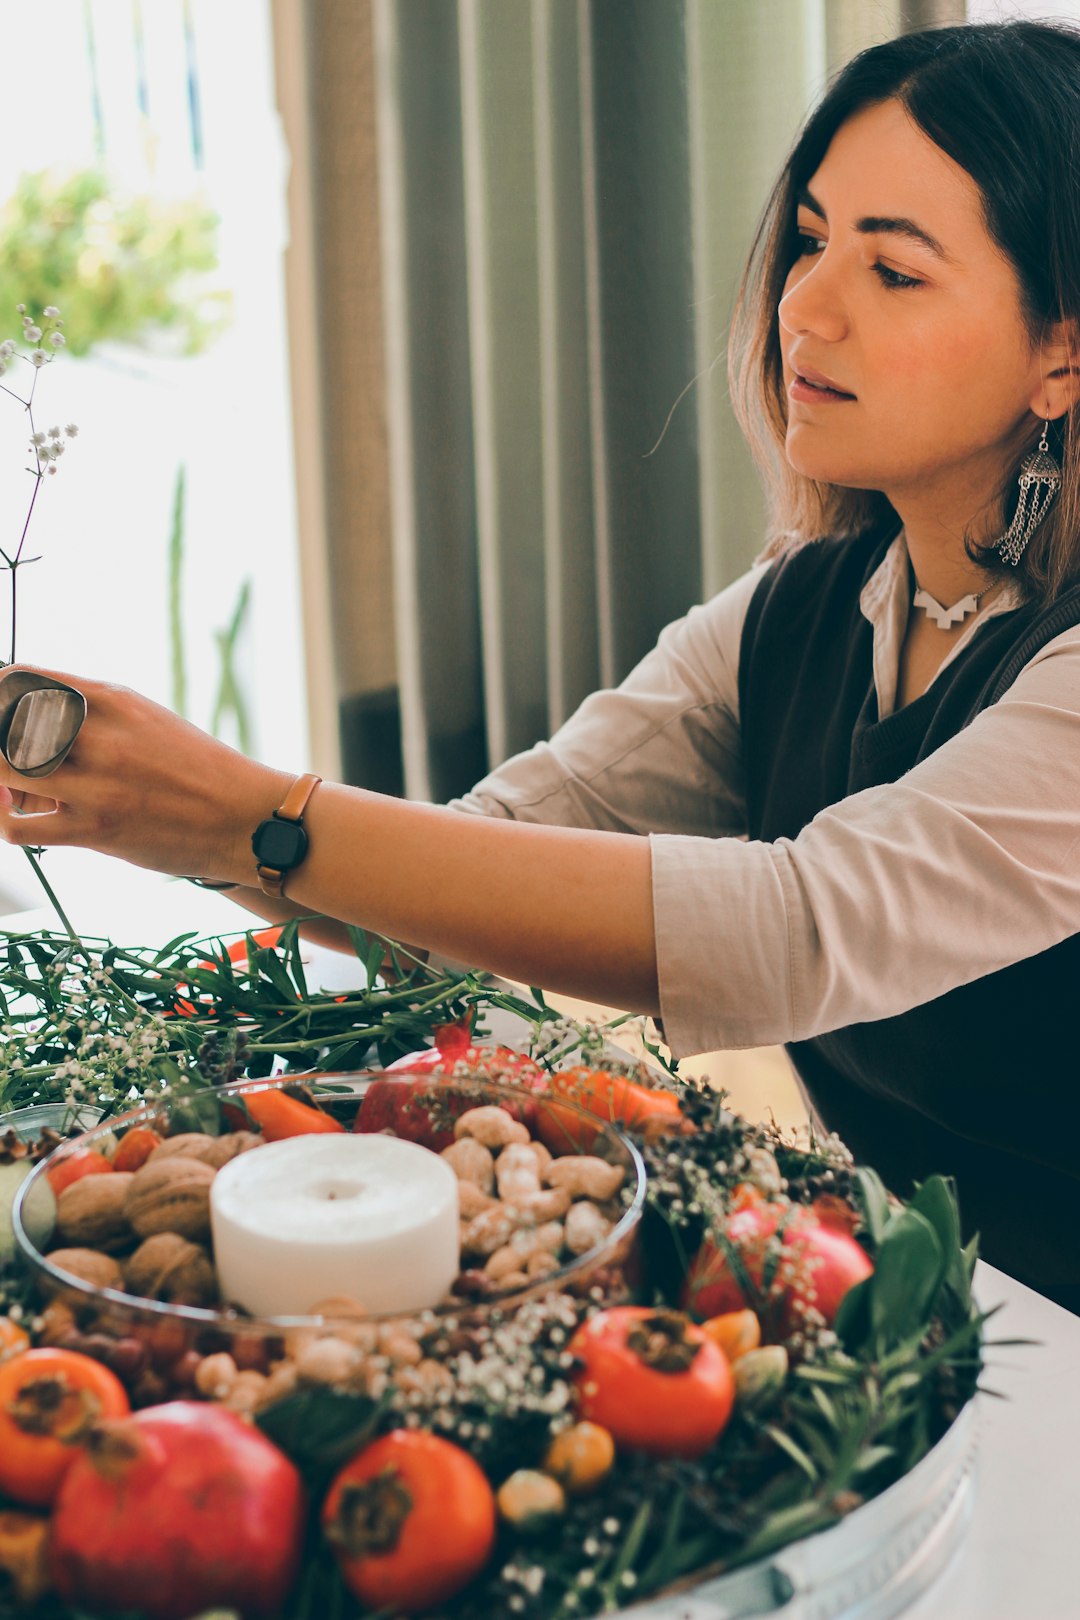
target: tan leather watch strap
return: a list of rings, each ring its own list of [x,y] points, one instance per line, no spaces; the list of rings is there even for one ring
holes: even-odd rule
[[[302,825],[303,816],[312,794],[322,780],[321,776],[310,772],[297,778],[288,791],[280,806],[273,813],[272,820],[284,821]],[[282,867],[277,867],[257,862],[256,871],[262,892],[272,898],[283,898],[286,880],[303,855],[298,860]]]

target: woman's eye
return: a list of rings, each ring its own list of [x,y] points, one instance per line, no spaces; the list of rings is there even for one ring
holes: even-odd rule
[[[809,231],[799,229],[796,233],[796,258],[821,251],[826,246],[824,239]]]
[[[879,262],[872,267],[884,287],[891,290],[913,289],[922,286],[923,282],[919,279],[894,270]],[[808,230],[796,230],[795,241],[795,259],[818,254],[823,251],[826,245],[825,239]]]
[[[892,289],[916,288],[923,285],[921,280],[896,271],[879,263],[874,266],[875,271],[885,287]]]

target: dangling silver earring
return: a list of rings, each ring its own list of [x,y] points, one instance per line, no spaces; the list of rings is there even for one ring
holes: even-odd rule
[[[1049,420],[1046,420],[1037,449],[1024,458],[1020,468],[1019,479],[1020,496],[1017,508],[1009,527],[996,546],[1004,562],[1016,566],[1035,530],[1044,519],[1061,486],[1061,466],[1049,452],[1048,438]]]

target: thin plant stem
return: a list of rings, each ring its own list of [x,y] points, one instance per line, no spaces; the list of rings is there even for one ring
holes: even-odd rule
[[[71,940],[85,951],[85,946],[65,913],[57,896],[48,880],[34,851],[27,846],[23,846],[25,854],[40,884],[44,890],[60,921]]]

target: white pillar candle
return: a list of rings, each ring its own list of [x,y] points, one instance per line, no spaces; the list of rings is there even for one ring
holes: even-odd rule
[[[452,1167],[436,1153],[406,1140],[380,1134],[342,1135],[305,1135],[260,1147],[238,1156],[219,1169],[211,1186],[211,1215],[215,1258],[222,1297],[259,1316],[304,1315],[321,1300],[338,1294],[355,1298],[372,1314],[413,1311],[437,1305],[444,1299],[459,1270],[458,1183]]]

